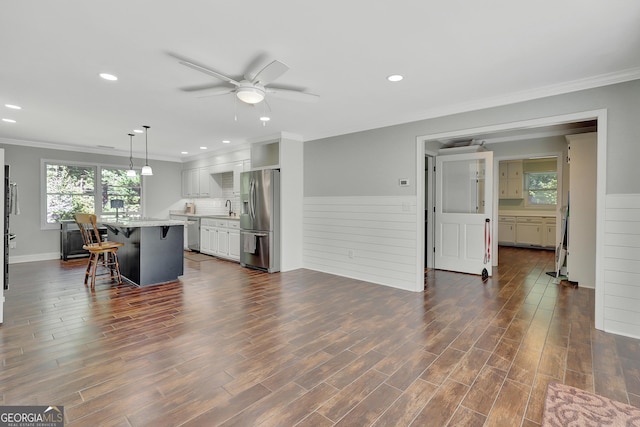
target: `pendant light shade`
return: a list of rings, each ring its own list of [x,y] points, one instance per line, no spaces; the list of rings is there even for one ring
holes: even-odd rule
[[[151,167],[149,166],[148,161],[148,130],[150,127],[146,125],[142,127],[145,128],[145,166],[143,166],[141,173],[141,175],[145,176],[149,176],[153,175],[153,172]]]
[[[130,156],[129,160],[130,160],[129,170],[126,171],[126,176],[129,177],[134,178],[136,177],[136,173],[134,169],[133,170],[132,150],[132,139],[135,135],[131,133],[129,133],[130,139]]]

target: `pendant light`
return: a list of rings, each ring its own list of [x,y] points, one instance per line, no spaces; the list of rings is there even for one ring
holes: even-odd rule
[[[129,170],[126,171],[126,176],[128,177],[135,178],[136,176],[136,172],[133,168],[132,153],[132,137],[136,135],[129,133],[130,139],[130,156],[129,160],[130,160]]]
[[[141,173],[141,175],[145,176],[149,176],[153,175],[152,169],[148,164],[148,132],[149,126],[144,125],[143,128],[145,128],[145,166],[143,166]]]

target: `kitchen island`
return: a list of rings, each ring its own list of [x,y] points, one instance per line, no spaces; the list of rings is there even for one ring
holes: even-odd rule
[[[139,286],[146,286],[177,281],[183,273],[184,266],[183,255],[183,233],[184,222],[175,220],[144,219],[146,220],[111,220],[101,221],[102,225],[107,228],[108,240],[124,243],[123,247],[119,248],[118,253],[121,275],[129,281]]]

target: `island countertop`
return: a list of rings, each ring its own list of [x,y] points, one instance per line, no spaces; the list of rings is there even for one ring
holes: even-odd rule
[[[115,219],[108,219],[99,221],[100,224],[107,226],[126,228],[141,227],[171,226],[184,225],[184,222],[179,220],[163,219],[138,219],[132,220],[120,219],[116,221]]]

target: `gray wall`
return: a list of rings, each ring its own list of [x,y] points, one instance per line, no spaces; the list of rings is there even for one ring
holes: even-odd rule
[[[59,253],[59,230],[41,230],[40,212],[41,192],[40,183],[42,159],[85,162],[128,166],[128,157],[100,155],[96,154],[39,148],[8,144],[0,144],[0,148],[5,149],[5,163],[10,165],[11,181],[18,183],[19,195],[20,215],[10,215],[10,231],[16,234],[17,247],[9,252],[11,258],[46,254]],[[144,182],[145,215],[152,217],[162,216],[167,218],[170,205],[180,199],[181,187],[180,179],[181,163],[149,160],[155,174]],[[134,158],[134,164],[141,165],[145,161]]]
[[[487,109],[464,113],[323,139],[306,142],[304,154],[304,197],[325,196],[382,195],[386,196],[416,194],[416,136],[480,127],[606,108],[608,113],[607,193],[640,193],[640,170],[637,166],[637,160],[640,156],[640,80],[629,82]],[[399,187],[396,180],[401,177],[408,177],[411,181],[411,187]]]

